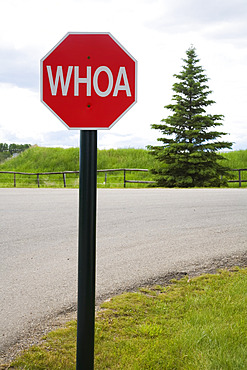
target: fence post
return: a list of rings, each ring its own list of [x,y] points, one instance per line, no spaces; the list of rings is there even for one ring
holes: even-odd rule
[[[16,187],[16,173],[14,173],[14,187]]]
[[[64,188],[66,188],[66,175],[64,172],[63,175]]]
[[[105,172],[105,184],[106,186],[107,178],[107,172]]]
[[[239,187],[241,187],[241,169],[238,170],[239,174]]]
[[[126,186],[126,170],[124,168],[123,172],[124,170],[124,189]]]
[[[38,187],[40,187],[39,176],[39,174],[37,174],[37,183]]]

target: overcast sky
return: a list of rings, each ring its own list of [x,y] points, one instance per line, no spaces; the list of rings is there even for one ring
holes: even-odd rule
[[[79,131],[69,130],[40,102],[39,81],[40,59],[62,39],[67,32],[109,32],[138,60],[138,102],[111,130],[99,131],[98,147],[102,149],[125,147],[143,148],[149,144],[155,144],[159,133],[149,127],[153,123],[157,123],[171,113],[163,108],[172,101],[172,85],[175,81],[173,74],[180,72],[186,50],[193,44],[206,74],[210,78],[209,87],[213,92],[210,97],[217,102],[210,109],[210,113],[225,115],[223,130],[230,134],[223,139],[235,142],[233,149],[247,149],[247,143],[247,20],[247,0],[123,0],[0,0],[0,142],[28,143],[43,146],[79,146]]]

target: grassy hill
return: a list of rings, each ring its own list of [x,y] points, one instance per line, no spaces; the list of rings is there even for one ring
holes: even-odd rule
[[[34,146],[23,152],[18,156],[7,161],[0,165],[0,170],[5,170],[23,172],[48,172],[68,170],[79,170],[79,149],[77,148],[61,149],[63,148],[46,148],[42,147]]]
[[[40,172],[79,171],[79,148],[71,148],[67,149],[59,148],[46,148],[37,146],[30,148],[18,156],[7,161],[0,165],[0,171],[11,171],[35,173]],[[145,149],[111,149],[109,150],[98,150],[98,169],[140,168],[148,169],[152,168],[155,160]],[[113,173],[108,173],[106,178],[104,173],[98,174],[98,186],[116,187],[123,186],[123,172],[115,172]],[[40,177],[40,186],[54,186],[58,187],[63,186],[62,176],[55,175],[53,176],[44,176]],[[28,179],[25,175],[17,175],[18,179],[17,186],[35,186],[37,179],[33,176]],[[152,177],[149,173],[139,173],[133,172],[126,175],[129,179],[152,181]],[[78,187],[78,175],[70,174],[72,175],[66,175],[67,179],[67,186],[74,187]],[[0,186],[4,186],[2,180],[4,176],[4,182],[7,187],[9,182],[13,187],[13,175],[6,175],[1,175],[0,182]],[[133,186],[132,183],[127,186]]]
[[[11,154],[8,152],[0,152],[0,165],[1,163],[1,162],[5,161],[7,158],[11,157]]]
[[[234,151],[225,153],[223,154],[224,156],[227,160],[227,164],[230,168],[235,169],[247,169],[247,150],[237,150],[239,151]]]
[[[79,170],[79,148],[71,148],[67,149],[59,148],[53,148],[37,147],[37,146],[29,149],[22,153],[17,157],[11,159],[0,165],[0,170],[4,170],[24,172],[39,172],[68,171]],[[112,149],[108,150],[98,150],[98,169],[130,168],[151,168],[154,162],[154,158],[148,154],[148,151],[143,149]]]
[[[0,164],[0,171],[35,172],[74,171],[79,171],[79,148],[71,148],[67,149],[59,148],[49,148],[34,146],[23,152],[19,155]],[[147,169],[153,168],[155,164],[155,159],[144,149],[130,149],[120,149],[98,150],[98,169],[138,168]],[[226,164],[231,168],[239,169],[240,168],[247,168],[247,150],[240,150],[222,154],[227,158]],[[123,172],[107,173],[107,179],[103,173],[98,175],[98,185],[106,186],[105,182],[107,182],[107,186],[123,186]],[[62,177],[58,178],[58,174],[53,177],[41,177],[41,186],[63,186]],[[127,179],[144,180],[153,180],[152,175],[148,173],[127,172]],[[18,186],[30,186],[35,186],[36,177],[32,176],[28,182],[26,177],[18,175]],[[67,182],[67,186],[78,186],[78,175],[68,175],[71,179],[71,183]],[[4,181],[7,185],[9,181],[13,187],[13,175],[5,175]],[[0,186],[5,186],[2,184],[4,174],[0,177]],[[247,180],[247,171],[242,177]],[[235,178],[238,179],[238,173],[235,171]],[[137,186],[133,184],[128,184],[128,186]],[[238,186],[236,183],[234,186]]]

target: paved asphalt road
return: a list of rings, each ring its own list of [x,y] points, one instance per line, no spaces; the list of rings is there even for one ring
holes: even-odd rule
[[[131,287],[143,284],[149,279],[159,278],[173,271],[185,271],[192,268],[195,264],[209,261],[213,259],[247,251],[247,189],[125,189],[114,190],[100,189],[98,194],[97,249],[97,300]],[[20,338],[25,331],[29,330],[48,315],[65,310],[76,305],[77,285],[77,248],[78,190],[70,189],[0,189],[0,253],[1,258],[0,273],[0,351],[4,351],[8,346]]]

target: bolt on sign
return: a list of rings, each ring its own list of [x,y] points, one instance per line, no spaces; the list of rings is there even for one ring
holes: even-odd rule
[[[125,48],[109,33],[68,33],[45,57],[41,59],[41,100],[63,123],[68,129],[109,129],[137,102],[137,85],[136,81],[137,71],[137,62]]]

